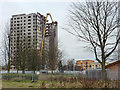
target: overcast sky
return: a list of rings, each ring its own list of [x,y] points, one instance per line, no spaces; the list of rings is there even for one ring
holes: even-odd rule
[[[71,2],[67,0],[68,1],[62,0],[61,2],[57,0],[57,2],[54,1],[56,0],[49,0],[49,2],[47,2],[47,0],[42,1],[34,0],[30,0],[28,3],[28,0],[27,1],[21,0],[5,0],[0,2],[0,33],[0,43],[2,39],[3,27],[8,22],[12,15],[26,13],[26,14],[30,13],[34,13],[38,12],[44,15],[49,12],[52,16],[55,21],[58,21],[58,36],[59,40],[58,40],[60,45],[60,49],[64,51],[65,57],[67,59],[73,59],[71,58],[78,59],[89,59],[94,60],[94,54],[90,52],[89,51],[89,50],[83,48],[84,45],[83,42],[78,41],[78,39],[65,31],[60,27],[63,27],[66,22],[67,24],[67,19],[66,19],[68,14],[68,10],[70,7]]]

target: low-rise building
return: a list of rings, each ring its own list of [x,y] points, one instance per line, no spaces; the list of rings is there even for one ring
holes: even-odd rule
[[[91,69],[101,69],[102,67],[100,63],[98,62],[94,62],[89,65],[91,65]],[[105,66],[109,64],[107,61],[105,64]]]
[[[92,60],[79,60],[77,61],[76,62],[76,66],[80,66],[84,72],[86,69],[90,69],[91,67],[91,63],[92,63],[96,62]]]
[[[117,61],[112,63],[111,63],[107,65],[106,64],[106,69],[109,69],[109,79],[114,80],[118,80],[119,79],[120,81],[120,73],[119,75],[120,69],[120,60]]]
[[[102,67],[100,63],[98,62],[93,61],[95,60],[80,60],[76,61],[76,66],[78,66],[84,71],[87,69],[101,69]],[[107,65],[108,65],[108,61],[107,63],[104,64]]]

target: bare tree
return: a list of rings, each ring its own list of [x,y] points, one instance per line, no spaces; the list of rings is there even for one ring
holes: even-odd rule
[[[57,57],[58,63],[57,61],[58,67],[58,69],[60,73],[63,73],[64,71],[63,65],[64,61],[63,63],[64,55],[64,53],[59,47],[57,53]]]
[[[48,67],[49,65],[49,58],[48,54],[49,52],[45,47],[42,52],[42,60],[40,60],[40,65],[41,69],[44,69]]]
[[[13,59],[12,60],[12,64],[14,64],[16,69],[17,69],[17,74],[19,70],[22,70],[23,75],[25,72],[25,70],[30,70],[34,71],[35,74],[35,70],[40,67],[38,67],[40,63],[39,64],[38,58],[39,60],[38,56],[39,57],[37,48],[34,40],[31,39],[35,39],[30,37],[31,36],[27,36],[23,38],[22,38],[24,33],[23,32],[19,32],[18,37],[17,35],[16,42],[15,53],[14,54],[15,58]]]
[[[53,74],[53,70],[55,70],[57,63],[57,47],[53,45],[51,45],[49,51],[49,67],[52,71]]]
[[[118,8],[117,2],[99,1],[100,2],[96,1],[97,2],[88,2],[82,3],[78,2],[74,3],[71,5],[71,9],[69,11],[69,17],[68,28],[63,28],[66,30],[70,33],[76,36],[81,40],[89,44],[89,48],[93,51],[96,59],[102,66],[102,72],[103,78],[105,81],[105,63],[110,56],[115,50],[118,45],[119,39],[120,41],[120,36],[118,36],[120,32],[120,29],[117,33],[117,29],[119,26],[119,20],[117,19],[118,17]]]
[[[33,47],[31,48],[29,53],[31,53],[27,56],[29,56],[28,61],[29,59],[28,63],[30,67],[29,66],[29,70],[32,70],[34,73],[35,74],[36,69],[37,71],[38,66],[39,62],[38,64],[40,56],[38,54],[38,50],[35,48]]]
[[[62,50],[58,48],[57,53],[57,57],[58,61],[59,61],[63,60],[64,56],[63,54],[64,54]]]
[[[3,47],[1,50],[4,57],[3,56],[5,65],[7,68],[7,70],[9,74],[10,68],[10,48],[9,47],[10,43],[10,39],[9,34],[10,36],[10,30],[8,22],[5,26],[3,35],[2,46],[3,44],[2,48]]]
[[[27,43],[27,39],[26,38],[22,39],[21,36],[22,38],[22,32],[19,32],[19,34],[16,40],[15,54],[14,52],[15,58],[11,60],[13,61],[11,62],[14,62],[15,67],[17,70],[17,74],[19,70],[22,70],[23,75],[25,72],[26,67],[26,63],[28,55],[26,54],[28,54],[27,45],[28,47]],[[13,64],[14,63],[12,63],[12,64]]]
[[[68,59],[67,66],[68,66],[68,70],[72,70],[73,71],[74,64],[73,59],[69,60]]]

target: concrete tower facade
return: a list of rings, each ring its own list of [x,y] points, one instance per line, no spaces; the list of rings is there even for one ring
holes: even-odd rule
[[[22,14],[12,15],[12,17],[10,21],[10,60],[11,68],[14,67],[15,69],[15,66],[17,58],[16,58],[18,50],[18,47],[19,46],[22,48],[20,49],[19,50],[26,48],[29,50],[31,47],[31,46],[37,49],[40,54],[40,49],[42,41],[44,27],[45,25],[46,17],[37,12],[38,13]],[[51,44],[50,43],[50,42],[52,43],[56,43],[57,46],[57,28],[52,29],[54,28],[52,27],[57,27],[57,23],[55,24],[50,23],[53,25],[49,26],[49,30],[46,26],[46,32],[45,36],[44,49],[48,50],[49,52],[49,48]],[[55,36],[56,37],[51,37],[51,36],[54,32]],[[49,41],[53,39],[50,38],[55,38],[52,40],[54,41]],[[26,44],[27,42],[27,46]]]

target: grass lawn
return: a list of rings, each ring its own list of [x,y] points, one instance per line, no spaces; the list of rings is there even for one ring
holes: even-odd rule
[[[40,80],[33,83],[31,82],[33,81],[22,81],[18,82],[9,80],[10,81],[6,80],[3,80],[2,83],[2,88],[59,88],[55,85],[57,84],[58,85],[55,81],[50,82],[52,81],[42,81]]]
[[[108,83],[99,82],[93,81],[86,81],[86,84],[84,81],[78,82],[73,82],[69,81],[71,82],[65,82],[67,81],[63,82],[59,81],[61,82],[58,81],[57,82],[55,81],[51,81],[53,82],[49,81],[41,81],[39,80],[33,83],[30,81],[19,81],[21,82],[14,81],[8,80],[10,81],[6,80],[3,80],[2,83],[2,88],[117,88],[117,85],[113,82],[109,83],[109,86]]]
[[[10,81],[6,80],[3,80],[2,83],[2,88],[38,88],[40,86],[40,82],[32,83],[30,82],[32,81],[19,81],[21,82],[14,81],[8,80]]]
[[[2,80],[0,80],[0,90],[2,87]]]
[[[27,80],[16,78],[15,78],[8,80],[3,79],[2,82],[2,88],[117,88],[118,86],[118,82],[116,81],[108,81],[104,82],[106,81],[94,80],[89,80],[79,77],[74,77],[70,75],[60,76],[62,75],[52,75],[52,78],[51,75],[40,75],[38,80],[35,80],[35,82],[30,81],[32,80]]]

